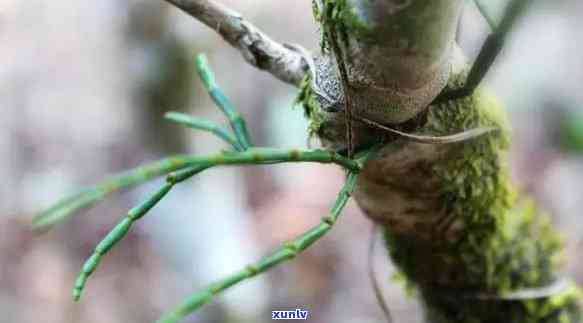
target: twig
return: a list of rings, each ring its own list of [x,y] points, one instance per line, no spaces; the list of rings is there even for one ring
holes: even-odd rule
[[[309,70],[308,57],[305,57],[306,51],[300,49],[295,45],[281,44],[274,41],[256,27],[243,18],[240,14],[215,1],[209,0],[163,0],[182,10],[220,34],[230,45],[239,50],[247,62],[260,69],[265,70],[284,82],[298,86],[303,78]]]

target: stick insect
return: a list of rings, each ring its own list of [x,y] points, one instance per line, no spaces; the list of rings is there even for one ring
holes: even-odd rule
[[[230,145],[231,149],[206,156],[176,155],[113,177],[97,185],[62,199],[36,217],[33,224],[37,230],[45,230],[75,214],[80,210],[91,206],[112,193],[138,185],[158,177],[166,176],[166,183],[141,203],[128,211],[125,217],[98,243],[93,252],[82,267],[73,289],[73,300],[79,301],[90,276],[94,273],[103,258],[129,231],[134,224],[144,216],[177,185],[210,168],[226,165],[238,166],[304,162],[334,164],[345,170],[346,180],[328,214],[321,218],[320,223],[295,239],[287,242],[271,254],[223,279],[216,281],[189,297],[181,304],[161,317],[158,323],[173,323],[179,321],[230,288],[241,282],[254,277],[296,257],[329,232],[337,222],[358,181],[359,174],[369,160],[374,159],[377,151],[382,144],[381,140],[374,145],[367,147],[354,147],[352,140],[352,125],[356,120],[368,126],[386,131],[405,139],[425,144],[447,144],[467,141],[497,130],[492,128],[478,128],[444,136],[436,136],[408,133],[359,115],[353,111],[350,95],[350,83],[342,61],[336,35],[338,31],[332,28],[326,32],[332,34],[332,53],[337,59],[337,72],[340,76],[344,93],[343,104],[346,117],[346,150],[341,151],[296,149],[292,150],[253,146],[244,118],[236,109],[220,88],[204,55],[196,56],[197,71],[206,90],[216,105],[228,119],[231,131],[207,120],[174,112],[166,114],[166,120],[197,130],[210,132]],[[480,1],[476,3],[494,31],[484,45],[470,72],[465,86],[455,91],[440,94],[433,102],[441,102],[462,98],[471,94],[481,82],[503,47],[506,37],[529,0],[512,0],[502,20],[497,24]],[[335,1],[327,0],[321,3],[323,11],[332,11]],[[310,56],[305,55],[311,73],[317,73]],[[325,91],[319,91],[315,83],[315,91],[325,97]],[[386,309],[387,320],[391,321],[390,314]],[[174,4],[179,2],[169,1]]]

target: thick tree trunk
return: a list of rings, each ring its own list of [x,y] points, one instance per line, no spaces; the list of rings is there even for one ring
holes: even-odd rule
[[[305,82],[301,98],[308,106],[314,130],[330,148],[345,145],[344,112],[340,106],[345,95],[351,95],[350,106],[353,114],[420,134],[445,135],[483,126],[496,126],[500,132],[460,144],[438,146],[411,142],[401,138],[386,137],[387,143],[376,159],[369,161],[361,174],[354,196],[366,215],[384,228],[388,252],[410,285],[415,287],[425,306],[427,322],[581,322],[580,290],[560,277],[560,255],[562,247],[547,218],[526,198],[521,196],[508,180],[505,152],[509,145],[505,112],[493,96],[480,89],[471,96],[439,104],[430,104],[441,92],[462,88],[467,74],[467,65],[454,42],[462,1],[439,0],[375,1],[346,0],[320,2],[316,16],[323,25],[325,45],[335,37],[339,46],[323,55],[337,55],[338,59],[318,58],[315,63],[317,72],[312,82]],[[379,141],[379,132],[354,121],[356,144]],[[341,74],[334,63],[343,64],[348,73],[348,88],[339,86]]]

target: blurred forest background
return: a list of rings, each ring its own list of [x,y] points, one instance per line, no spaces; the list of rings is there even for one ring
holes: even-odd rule
[[[296,90],[253,68],[211,30],[163,2],[147,0],[57,1],[28,1],[0,0],[0,289],[0,322],[92,323],[150,322],[205,284],[255,260],[312,225],[326,212],[342,182],[341,170],[331,166],[310,165],[215,169],[183,184],[150,213],[106,259],[89,282],[81,304],[73,304],[69,297],[75,276],[96,243],[130,207],[159,185],[159,181],[110,198],[46,235],[38,236],[30,232],[30,222],[34,213],[77,188],[95,183],[106,176],[176,152],[204,154],[224,147],[223,143],[206,134],[185,130],[161,120],[164,111],[179,110],[224,123],[224,118],[209,101],[194,73],[194,54],[207,52],[220,84],[246,117],[256,144],[283,147],[304,147],[308,142],[302,111],[291,107]],[[513,174],[524,191],[528,191],[550,212],[568,244],[566,273],[583,284],[583,264],[575,252],[583,246],[583,109],[583,2],[576,0],[537,1],[514,34],[487,81],[510,110],[514,131],[514,143],[511,158]],[[184,322],[270,322],[271,310],[310,309],[310,322],[384,322],[366,275],[366,251],[371,225],[352,203],[334,232],[298,259],[234,289]],[[276,39],[318,50],[319,33],[311,15],[311,1],[223,0]],[[405,296],[399,284],[390,282],[391,269],[380,247],[375,258],[389,302],[397,323],[419,322],[421,315],[415,302]],[[460,43],[470,58],[475,56],[489,29],[469,1],[461,27]]]

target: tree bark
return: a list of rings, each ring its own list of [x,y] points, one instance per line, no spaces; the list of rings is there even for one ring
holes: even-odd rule
[[[334,53],[346,67],[351,90],[354,113],[383,123],[394,124],[405,122],[427,107],[435,97],[446,85],[450,71],[451,54],[455,38],[457,24],[464,1],[458,0],[412,1],[374,1],[346,0],[331,2],[326,7],[336,7],[339,17],[335,18],[323,13],[320,19],[322,24],[333,24],[337,25],[341,53]],[[324,9],[323,2],[319,7]]]

